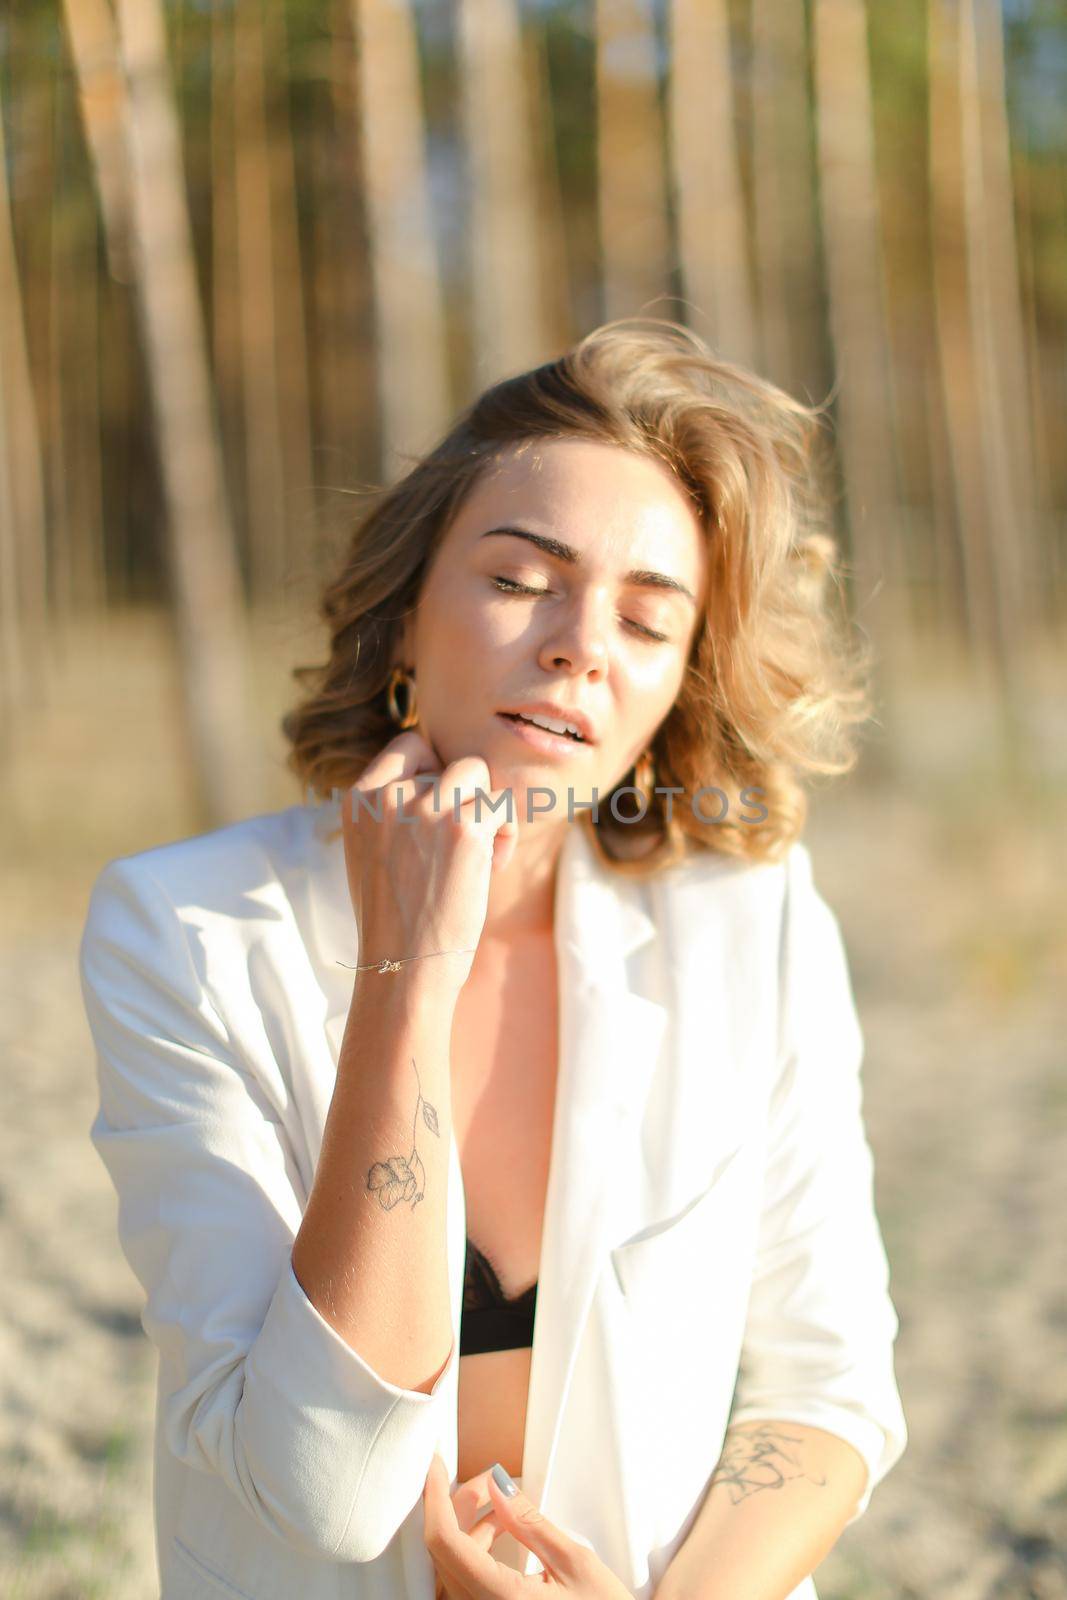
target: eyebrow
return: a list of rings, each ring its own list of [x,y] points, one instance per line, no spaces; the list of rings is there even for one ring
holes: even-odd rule
[[[538,534],[526,529],[512,526],[502,526],[488,530],[480,535],[480,539],[501,535],[514,537],[527,540],[553,558],[573,566],[581,566],[583,559],[581,553],[572,546],[552,537]],[[679,580],[666,574],[648,569],[632,569],[624,575],[623,581],[626,585],[659,589],[676,593],[688,599],[695,607],[698,603],[695,596],[689,588]]]

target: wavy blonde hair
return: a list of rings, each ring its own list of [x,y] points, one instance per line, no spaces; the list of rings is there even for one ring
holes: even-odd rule
[[[309,691],[280,724],[292,747],[287,762],[307,793],[326,798],[349,787],[397,730],[387,713],[386,690],[395,639],[404,614],[416,604],[432,554],[475,483],[509,449],[539,440],[577,438],[612,444],[666,462],[692,500],[708,539],[708,596],[676,701],[650,744],[657,787],[678,789],[668,818],[666,797],[657,794],[640,822],[619,823],[612,817],[612,796],[622,816],[636,809],[620,800],[625,781],[600,801],[598,821],[580,813],[606,866],[624,874],[653,874],[699,848],[751,861],[780,859],[802,829],[808,812],[803,779],[848,772],[857,762],[856,728],[871,717],[869,652],[854,637],[844,608],[843,568],[818,483],[821,408],[806,406],[766,380],[717,357],[700,336],[680,324],[656,318],[623,318],[597,328],[556,360],[496,383],[470,404],[439,443],[392,486],[378,489],[353,530],[339,570],[323,590],[318,610],[329,631],[329,657],[323,665],[295,667],[291,675]],[[692,801],[700,790],[719,789],[727,802],[724,821],[712,823],[706,800]],[[753,807],[767,810],[762,821],[742,820]]]

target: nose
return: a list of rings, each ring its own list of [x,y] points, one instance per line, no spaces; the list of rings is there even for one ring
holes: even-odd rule
[[[553,619],[553,625],[539,652],[541,664],[550,670],[566,665],[574,672],[604,674],[607,666],[607,600],[591,592],[576,596]]]

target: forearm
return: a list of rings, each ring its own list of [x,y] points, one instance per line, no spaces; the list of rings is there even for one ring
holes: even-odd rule
[[[825,1558],[854,1512],[867,1482],[867,1465],[849,1443],[818,1428],[789,1422],[756,1421],[736,1424],[727,1430],[723,1451],[694,1524],[656,1589],[655,1600],[783,1600]]]
[[[447,1262],[447,1206],[451,1130],[450,1037],[456,999],[436,977],[403,970],[395,975],[361,974],[356,981],[312,1190],[292,1252],[293,1271],[307,1296],[333,1328],[382,1378],[401,1387],[429,1392],[446,1364],[453,1343]]]

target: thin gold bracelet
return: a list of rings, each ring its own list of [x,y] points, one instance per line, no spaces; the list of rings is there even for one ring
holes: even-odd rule
[[[407,958],[401,958],[395,961],[385,957],[380,963],[372,963],[355,966],[339,961],[335,962],[351,971],[374,970],[382,974],[397,971],[405,963],[430,956],[453,953],[473,953],[477,947],[471,947],[465,950],[429,952]]]

